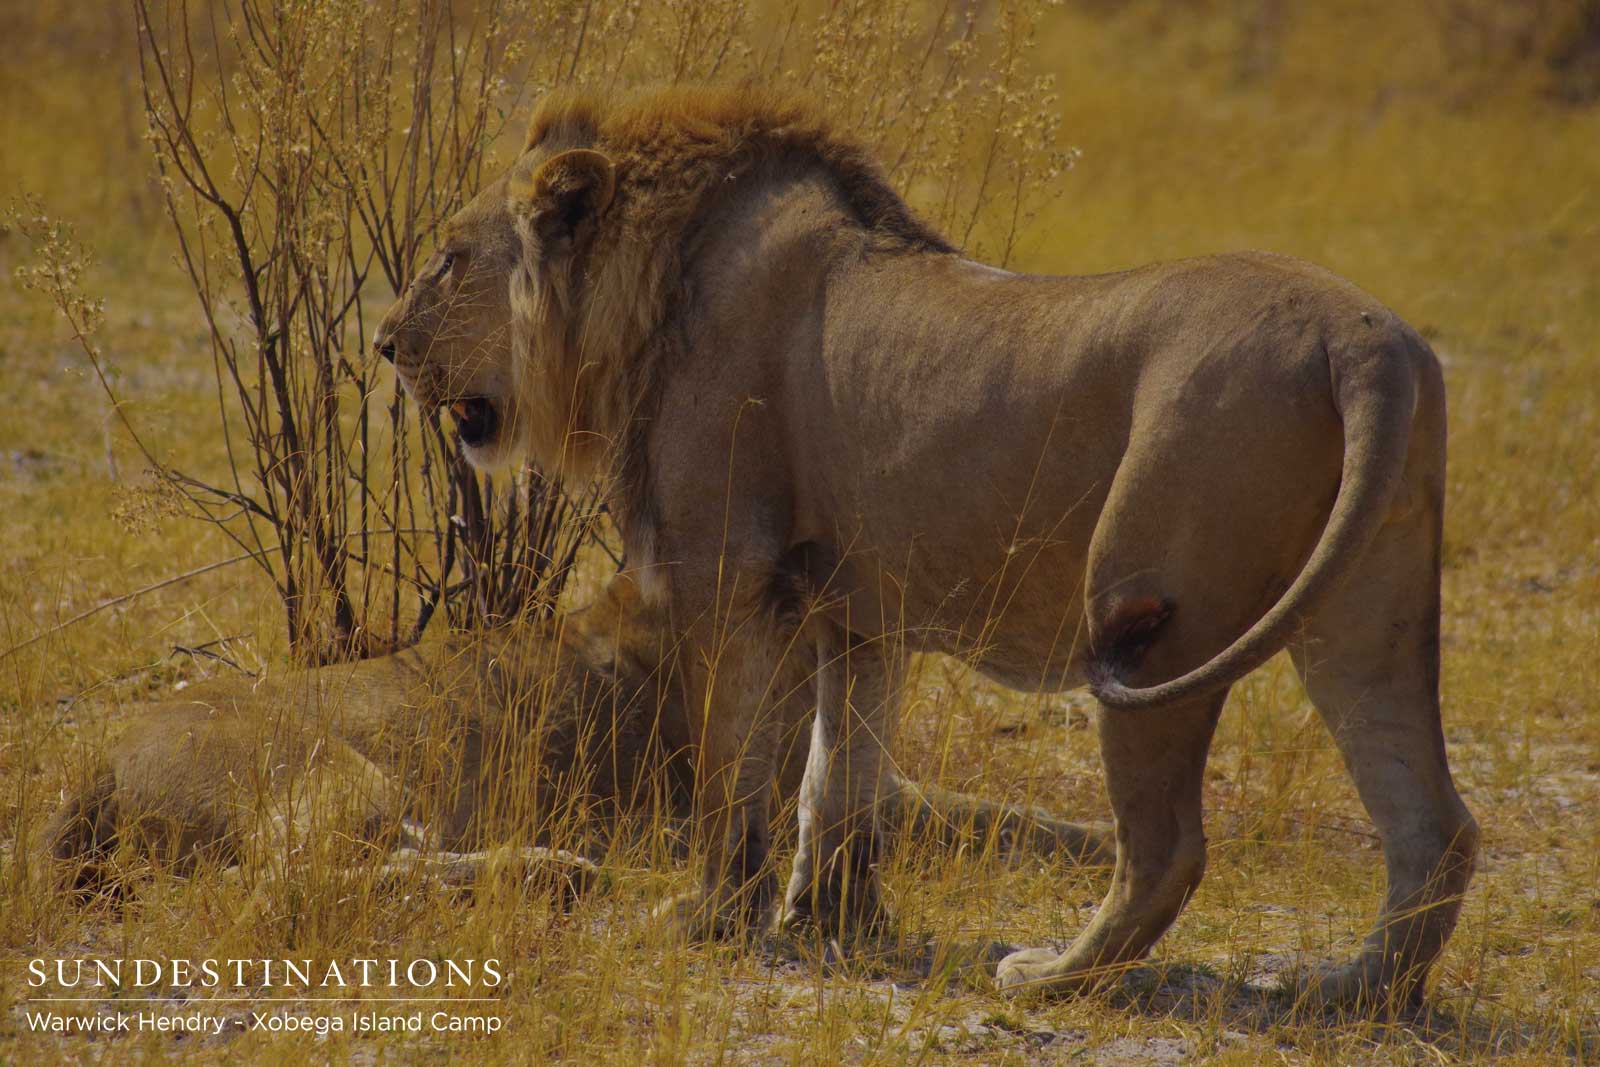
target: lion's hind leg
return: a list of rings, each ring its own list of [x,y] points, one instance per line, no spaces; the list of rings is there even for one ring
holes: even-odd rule
[[[1000,961],[996,980],[1006,992],[1070,992],[1112,979],[1143,956],[1175,919],[1201,881],[1207,863],[1201,800],[1203,773],[1214,729],[1225,698],[1225,691],[1157,711],[1131,713],[1103,708],[1099,717],[1102,758],[1115,819],[1116,859],[1111,884],[1093,919],[1063,954],[1045,949],[1021,950]]]
[[[1455,789],[1446,759],[1439,704],[1438,522],[1435,508],[1386,525],[1362,559],[1361,568],[1307,625],[1305,639],[1289,648],[1312,699],[1335,740],[1381,838],[1388,883],[1382,911],[1356,959],[1318,975],[1304,991],[1314,1003],[1383,1009],[1413,1003],[1452,929],[1474,865],[1478,836],[1477,825]]]

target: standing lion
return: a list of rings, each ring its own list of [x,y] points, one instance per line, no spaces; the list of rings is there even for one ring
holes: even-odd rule
[[[603,474],[648,599],[665,606],[686,643],[703,887],[663,911],[700,933],[763,915],[776,896],[766,812],[782,723],[773,681],[796,654],[815,668],[820,701],[801,798],[802,839],[784,900],[784,920],[836,927],[877,922],[882,795],[907,654],[950,652],[1012,687],[1045,691],[1088,683],[1103,707],[1099,729],[1116,830],[1115,874],[1097,914],[1067,951],[1021,950],[999,964],[1002,987],[1074,990],[1142,956],[1180,912],[1206,867],[1201,799],[1204,762],[1229,686],[1287,646],[1381,834],[1389,886],[1378,922],[1353,962],[1319,976],[1310,994],[1327,1002],[1388,1003],[1415,997],[1451,931],[1473,867],[1478,831],[1448,772],[1438,704],[1440,542],[1445,452],[1445,402],[1438,362],[1418,334],[1354,285],[1306,263],[1268,254],[1223,255],[1086,278],[1013,275],[966,259],[908,209],[867,155],[806,108],[771,93],[681,88],[618,100],[555,94],[538,107],[521,157],[447,225],[438,249],[385,318],[375,342],[420,405],[449,407],[475,464],[530,461],[571,478]]]

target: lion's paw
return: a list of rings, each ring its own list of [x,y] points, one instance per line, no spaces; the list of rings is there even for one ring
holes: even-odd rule
[[[891,915],[875,885],[864,882],[857,887],[857,892],[840,901],[838,893],[799,894],[785,906],[778,923],[779,930],[790,933],[819,930],[829,935],[844,938],[874,938],[882,935],[891,926]]]
[[[654,924],[691,942],[711,941],[716,935],[715,924],[711,917],[713,911],[707,906],[706,895],[702,889],[697,888],[670,896],[654,908],[651,918]]]
[[[690,942],[696,943],[750,936],[764,932],[771,919],[770,893],[762,893],[760,885],[753,884],[745,887],[743,891],[714,898],[701,887],[671,896],[654,909],[653,918],[657,925],[676,932]]]
[[[1071,996],[1092,989],[1106,978],[1106,970],[1075,965],[1068,955],[1048,948],[1021,949],[1004,957],[997,966],[995,982],[1001,994],[1011,997],[1035,995],[1049,997]]]
[[[1324,1011],[1340,1011],[1364,1014],[1398,1012],[1419,1006],[1424,986],[1420,980],[1398,981],[1384,975],[1380,960],[1365,955],[1345,964],[1326,964],[1316,967],[1288,987],[1298,1004]]]
[[[1046,987],[1055,981],[1054,968],[1059,963],[1060,953],[1046,948],[1032,948],[1015,951],[1003,958],[997,966],[996,975],[996,986],[1007,995],[1016,995]]]

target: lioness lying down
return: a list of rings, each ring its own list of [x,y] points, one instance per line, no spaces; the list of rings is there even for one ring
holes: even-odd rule
[[[258,864],[268,872],[294,849],[331,849],[344,859],[376,848],[388,857],[384,875],[425,874],[449,884],[471,884],[489,863],[582,889],[593,870],[588,853],[620,822],[660,814],[683,817],[693,794],[688,717],[670,662],[673,645],[658,616],[638,604],[631,579],[619,576],[591,607],[553,620],[474,637],[450,636],[384,658],[296,673],[266,683],[235,680],[197,685],[177,699],[145,708],[71,790],[44,830],[45,843],[67,884],[83,889],[117,888],[126,877],[153,866],[182,871],[199,862]],[[1028,811],[897,779],[883,798],[886,821],[928,837],[1109,861],[1112,847],[1098,832]],[[803,737],[815,693],[804,672],[791,676],[784,708],[791,736]],[[780,787],[792,797],[803,773],[804,746],[791,746]]]
[[[1389,885],[1376,924],[1356,957],[1306,990],[1322,1001],[1386,1004],[1414,998],[1452,930],[1476,857],[1477,829],[1450,776],[1439,712],[1439,606],[1446,421],[1441,367],[1422,337],[1377,300],[1332,273],[1284,256],[1239,252],[1089,277],[1031,277],[972,262],[912,212],[862,149],[811,110],[775,93],[684,88],[623,98],[554,93],[536,110],[521,156],[441,230],[440,245],[381,323],[374,342],[420,406],[449,408],[473,463],[531,462],[569,477],[605,473],[630,559],[684,637],[687,681],[699,739],[696,810],[704,863],[701,888],[661,912],[696,935],[744,925],[781,902],[785,922],[845,926],[877,920],[881,797],[895,790],[887,759],[908,652],[953,652],[1010,687],[1045,691],[1088,684],[1104,708],[1098,729],[1116,827],[1116,868],[1098,913],[1067,950],[1023,949],[998,966],[1003,988],[1068,991],[1094,984],[1143,956],[1200,885],[1207,858],[1201,799],[1207,753],[1230,686],[1285,647],[1341,752],[1382,840]],[[812,650],[820,701],[801,799],[802,837],[784,896],[765,853],[777,730],[775,666],[798,645]]]

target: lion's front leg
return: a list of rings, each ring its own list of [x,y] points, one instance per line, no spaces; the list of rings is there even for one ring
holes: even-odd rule
[[[689,655],[699,661],[687,665],[689,707],[699,710],[695,762],[695,819],[697,842],[703,853],[701,885],[661,905],[657,914],[695,939],[733,936],[766,928],[776,893],[776,877],[769,861],[769,810],[781,727],[770,690],[782,659],[782,635],[772,620],[758,609],[713,642],[703,626],[692,629]]]
[[[789,928],[815,924],[831,933],[876,932],[887,920],[877,872],[885,845],[884,804],[897,790],[890,755],[904,670],[904,658],[883,641],[858,643],[842,630],[828,626],[818,640],[817,707],[799,805],[800,837],[786,896],[782,924]]]

